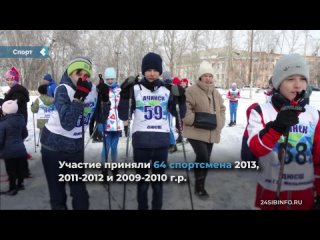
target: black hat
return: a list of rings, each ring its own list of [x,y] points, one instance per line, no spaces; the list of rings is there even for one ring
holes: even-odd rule
[[[44,84],[42,86],[41,84],[38,88],[38,92],[41,94],[47,94],[47,88],[48,86]]]
[[[153,69],[159,72],[161,76],[162,72],[162,60],[161,56],[155,53],[151,52],[149,52],[149,53],[145,55],[142,61],[142,66],[141,68],[143,76],[144,75],[146,70]]]

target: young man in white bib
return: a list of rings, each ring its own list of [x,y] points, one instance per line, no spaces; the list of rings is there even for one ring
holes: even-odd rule
[[[150,52],[143,57],[141,70],[144,77],[138,82],[137,77],[135,82],[130,83],[129,78],[121,85],[122,91],[120,92],[119,115],[120,119],[124,121],[128,120],[129,115],[129,107],[134,115],[132,127],[132,136],[133,154],[134,162],[141,163],[147,163],[151,161],[152,170],[152,174],[159,174],[161,175],[165,173],[165,168],[161,167],[155,169],[154,164],[156,161],[162,167],[166,163],[168,156],[168,150],[170,143],[170,128],[168,118],[169,112],[176,117],[176,103],[179,103],[181,119],[184,117],[186,109],[184,91],[182,87],[179,88],[179,94],[175,93],[176,97],[170,92],[170,87],[165,85],[159,78],[162,73],[162,60],[160,55]],[[138,182],[137,194],[138,204],[138,210],[145,210],[149,209],[148,200],[148,193],[149,181],[142,180]],[[151,181],[153,191],[152,210],[161,210],[163,201],[163,181]],[[148,169],[140,168],[135,171],[143,177],[147,177],[147,174],[151,174]],[[131,106],[129,106],[130,98],[131,96]]]

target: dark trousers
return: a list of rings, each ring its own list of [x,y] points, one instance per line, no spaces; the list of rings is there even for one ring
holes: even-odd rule
[[[74,153],[66,153],[54,151],[49,150],[42,147],[41,150],[42,156],[42,160],[47,181],[49,189],[50,198],[50,202],[52,210],[67,210],[66,200],[67,202],[66,187],[66,182],[59,182],[59,174],[77,174],[80,176],[85,173],[84,168],[73,168],[71,169],[64,166],[63,168],[59,168],[59,161],[69,163],[78,163],[83,162],[82,152]],[[80,181],[70,181],[69,183],[72,200],[72,205],[73,209],[78,210],[85,210],[89,209],[89,196],[86,187],[85,183]]]
[[[134,162],[140,162],[147,163],[151,161],[152,170],[152,174],[165,174],[165,168],[153,168],[153,163],[157,161],[161,164],[162,163],[166,163],[168,155],[168,147],[163,148],[134,148]],[[148,210],[148,194],[149,182],[142,180],[138,182],[137,197],[139,210]],[[161,210],[162,206],[163,198],[163,188],[162,190],[163,185],[162,181],[156,181],[151,183],[153,191],[152,206],[152,210]],[[143,177],[145,177],[145,174],[150,174],[148,170],[144,168],[140,168],[135,171]]]
[[[24,163],[26,160],[26,156],[24,156],[17,158],[5,159],[5,165],[6,169],[9,179],[9,191],[17,188],[17,184],[18,186],[23,184],[24,176],[25,171],[24,173],[25,168]]]
[[[196,155],[195,163],[196,162],[200,162],[198,163],[205,162],[210,162],[210,157],[212,152],[213,144],[214,143],[209,143],[197,140],[192,139],[188,139]],[[207,168],[203,169],[199,168],[195,168],[195,176],[196,180],[203,180],[203,184],[207,174]]]
[[[128,126],[124,126],[125,137],[128,137]]]

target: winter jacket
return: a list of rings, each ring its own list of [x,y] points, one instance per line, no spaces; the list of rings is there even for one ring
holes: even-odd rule
[[[205,142],[210,143],[219,143],[221,131],[225,124],[225,115],[226,107],[224,106],[224,102],[220,94],[214,87],[214,85],[207,85],[198,80],[197,82],[186,90],[187,113],[183,120],[184,124],[183,135],[184,137]],[[195,118],[195,112],[201,112],[214,113],[214,108],[216,112],[217,124],[217,129],[211,130],[196,128],[193,125]],[[213,102],[212,96],[215,100]]]
[[[7,159],[16,158],[21,157],[26,155],[26,149],[24,145],[23,141],[28,135],[26,127],[24,118],[22,114],[17,113],[15,114],[9,114],[5,116],[0,119],[0,152],[2,152],[2,158]]]
[[[51,97],[54,97],[54,93],[56,86],[56,84],[54,80],[52,79],[49,83],[47,89],[47,95]]]
[[[309,105],[304,106],[307,111],[299,113],[299,123],[291,127],[289,132],[288,143],[279,200],[292,201],[292,204],[270,204],[271,201],[276,200],[277,183],[280,169],[280,155],[283,149],[284,137],[272,127],[272,122],[276,119],[280,106],[273,95],[271,101],[260,105],[257,104],[250,106],[248,124],[244,134],[247,139],[246,146],[243,142],[243,147],[247,147],[247,151],[250,151],[259,161],[260,170],[258,174],[258,183],[256,195],[256,206],[262,209],[312,209],[314,198],[314,194],[320,195],[320,113],[313,107]],[[294,204],[294,201],[299,201],[299,204]],[[269,205],[265,203],[269,201]]]
[[[69,97],[67,89],[64,85],[57,87],[54,98],[55,110],[58,113],[61,126],[60,127],[61,131],[72,131],[79,122],[82,115],[83,109],[83,103],[73,100],[73,96]],[[53,151],[59,151],[69,153],[75,153],[83,150],[83,141],[82,137],[78,138],[71,138],[60,134],[56,134],[48,130],[47,126],[50,122],[50,118],[49,121],[45,126],[42,133],[41,137],[41,141],[42,147],[46,148]],[[62,75],[61,84],[65,84],[69,86],[74,90],[76,89],[74,85],[69,77],[66,72]],[[109,112],[109,105],[104,104],[104,109],[105,117],[107,117]],[[93,115],[86,115],[90,118],[85,120],[87,126],[88,125],[92,116]],[[53,126],[59,129],[59,126]],[[94,87],[92,90],[96,91]],[[93,106],[95,109],[96,105]],[[52,113],[50,117],[52,117]]]
[[[234,91],[232,88],[230,88],[227,94],[227,98],[228,98],[230,102],[238,102],[238,100],[240,97],[240,91],[237,87]]]
[[[170,141],[170,128],[168,132],[146,131],[142,131],[136,130],[132,135],[132,143],[134,148],[162,148],[169,147]],[[150,88],[150,84],[144,77],[139,83],[134,86],[136,90],[136,94],[143,90],[144,91],[155,92],[160,90],[160,88],[165,88],[163,81],[159,80],[154,81],[154,87]],[[163,110],[165,107],[167,110],[163,112],[163,116],[161,116],[166,118],[166,124],[168,124],[167,117],[165,115],[168,110],[171,114],[176,117],[177,115],[176,107],[177,99],[168,91],[169,95],[168,106],[161,106]],[[118,107],[119,111],[119,118],[124,121],[128,121],[129,99],[120,98],[120,102]],[[136,101],[136,97],[133,93],[132,100],[131,109],[131,113],[135,114],[136,107],[137,108],[141,109],[145,107],[139,102],[137,106]],[[185,116],[186,108],[185,102],[179,102],[180,116],[183,117]],[[147,90],[143,89],[146,88]]]
[[[110,111],[106,127],[106,131],[122,131],[123,129],[123,123],[120,119],[118,115],[118,108],[120,97],[120,92],[121,90],[118,84],[113,84],[109,89],[109,97],[111,105],[110,107]]]
[[[29,93],[27,89],[19,84],[16,84],[14,87],[10,88],[9,92],[6,94],[5,95],[5,101],[10,100],[18,100],[18,113],[21,113],[24,117],[26,125],[28,121],[28,116],[27,103],[30,99],[29,98]]]
[[[47,95],[41,95],[40,97],[36,99],[34,103],[32,103],[31,107],[31,111],[34,113],[38,113],[39,111],[39,98],[46,106],[50,106],[53,105],[52,108],[54,108],[53,101],[54,103],[54,98]],[[39,119],[37,115],[37,128],[42,129],[44,126],[48,121],[48,119]]]

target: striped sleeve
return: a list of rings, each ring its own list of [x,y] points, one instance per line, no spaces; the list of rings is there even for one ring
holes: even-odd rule
[[[248,123],[247,127],[248,135],[248,144],[249,148],[253,154],[257,157],[261,157],[267,155],[272,149],[280,138],[282,134],[277,132],[273,128],[269,127],[269,124],[266,125],[264,121],[262,112],[260,106],[256,106],[256,107],[252,109],[249,115]]]

